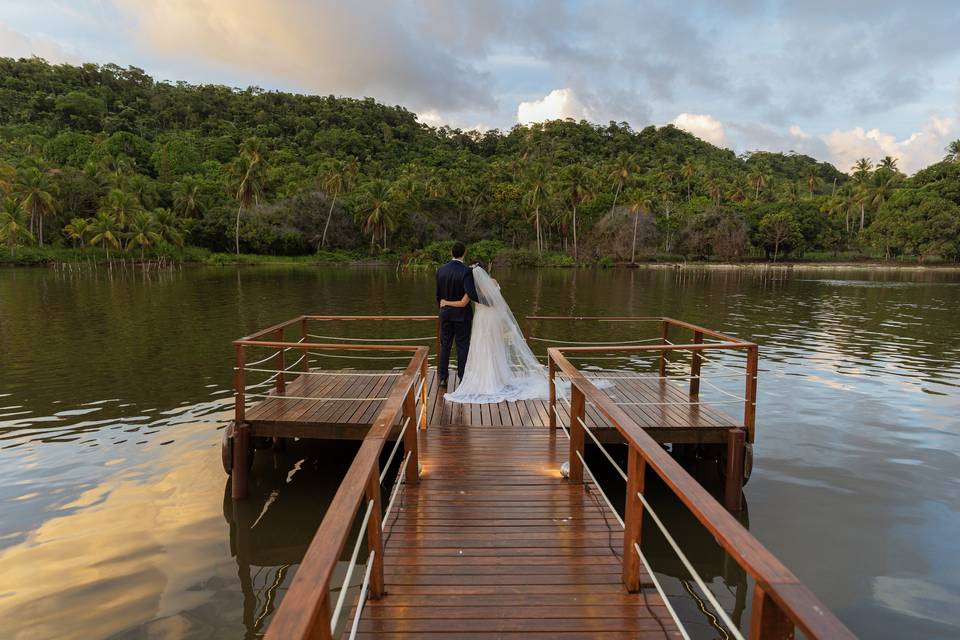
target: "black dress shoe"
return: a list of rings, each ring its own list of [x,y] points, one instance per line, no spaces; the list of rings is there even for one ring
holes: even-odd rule
[[[439,381],[439,386],[444,388],[448,386],[448,381],[447,379],[443,379]]]

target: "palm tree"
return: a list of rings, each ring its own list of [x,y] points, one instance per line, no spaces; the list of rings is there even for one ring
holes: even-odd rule
[[[760,192],[767,186],[770,178],[768,169],[761,163],[757,163],[750,174],[750,182],[755,188],[755,200],[759,199]]]
[[[852,168],[854,181],[857,185],[854,193],[859,204],[860,214],[859,232],[863,232],[865,219],[865,206],[870,197],[869,188],[867,182],[871,174],[873,167],[871,159],[864,157],[856,161]]]
[[[533,165],[527,173],[526,180],[526,191],[524,197],[524,204],[534,211],[530,217],[533,219],[536,231],[537,246],[538,254],[542,254],[542,242],[540,208],[548,194],[548,172],[546,166],[539,163]]]
[[[356,158],[351,156],[347,161],[336,160],[329,164],[320,174],[319,179],[322,190],[330,197],[331,201],[318,249],[325,246],[327,234],[337,198],[341,192],[347,192],[351,188],[353,181],[359,170],[359,164]]]
[[[396,220],[394,216],[394,194],[390,184],[383,180],[372,180],[366,185],[356,212],[355,218],[371,236],[371,250],[374,249],[376,237],[382,234],[384,251],[387,245],[387,232],[396,227]]]
[[[66,237],[72,241],[74,248],[85,244],[87,235],[89,231],[90,223],[88,219],[82,218],[73,218],[68,224],[64,226],[63,232]]]
[[[120,228],[125,227],[128,221],[135,215],[144,210],[138,197],[134,194],[126,192],[118,188],[115,188],[110,190],[106,197],[104,198],[98,211],[106,213],[113,217]]]
[[[253,137],[246,140],[241,146],[240,154],[231,167],[235,186],[235,198],[238,204],[235,228],[235,243],[236,255],[240,254],[239,241],[239,230],[242,211],[254,204],[258,203],[263,191],[266,173],[266,164],[263,153],[263,146],[258,138]]]
[[[567,167],[561,178],[562,191],[564,199],[568,202],[572,210],[572,222],[574,257],[578,260],[577,212],[578,206],[588,199],[592,197],[592,189],[593,177],[587,168],[582,164],[578,163]]]
[[[948,146],[944,149],[947,151],[947,155],[945,159],[951,161],[960,161],[960,139],[956,139],[948,144]]]
[[[878,169],[883,169],[892,172],[898,172],[899,170],[898,165],[897,167],[898,160],[888,155],[882,158],[878,165]]]
[[[634,222],[633,237],[631,257],[631,264],[635,264],[635,254],[639,219],[641,214],[649,214],[653,207],[654,202],[654,198],[648,191],[634,190],[629,193],[628,200],[629,211],[634,215]]]
[[[16,178],[16,169],[11,165],[1,160],[0,161],[0,195],[5,196],[11,194]]]
[[[894,159],[893,169],[885,168],[887,167],[881,164],[882,168],[875,173],[874,183],[869,195],[869,202],[873,207],[878,208],[885,202],[897,187],[901,176],[896,171],[895,166],[896,162]]]
[[[691,161],[687,160],[680,168],[680,173],[687,183],[687,199],[690,200],[691,196],[691,180],[696,171],[695,167]]]
[[[3,202],[3,208],[0,212],[0,239],[6,241],[13,257],[15,247],[24,239],[33,241],[33,235],[27,226],[26,217],[27,212],[20,203],[12,198],[5,198]]]
[[[815,169],[812,167],[808,170],[806,178],[806,182],[808,193],[808,198],[812,199],[815,188],[819,182],[819,178],[817,174]]]
[[[102,211],[97,214],[96,218],[92,220],[89,230],[89,244],[93,246],[103,246],[106,250],[108,262],[110,262],[110,247],[119,248],[122,235],[121,229],[115,218],[108,212]]]
[[[41,246],[43,245],[43,219],[56,211],[57,205],[55,198],[56,187],[50,175],[36,167],[29,167],[19,172],[16,182],[13,186],[13,193],[18,198],[20,206],[30,214],[30,230],[33,234],[35,230]]]
[[[611,209],[611,214],[614,210],[620,193],[625,183],[631,174],[639,170],[639,161],[635,154],[622,153],[613,160],[608,176],[616,185],[615,195]]]
[[[157,226],[156,230],[163,240],[168,243],[178,247],[182,247],[184,243],[184,236],[188,229],[191,219],[179,217],[176,214],[165,208],[156,208],[152,214]]]
[[[873,165],[870,158],[862,157],[856,161],[851,170],[854,172],[854,178],[861,182],[865,179],[866,175],[870,173],[873,168]]]
[[[204,210],[204,205],[202,200],[200,183],[195,179],[191,177],[186,177],[180,182],[176,183],[173,190],[173,204],[175,212],[185,217],[198,219],[202,217]]]
[[[150,247],[162,240],[162,239],[156,219],[153,215],[144,211],[140,211],[133,216],[129,221],[126,248],[128,251],[135,246],[139,246],[141,262],[144,262],[144,252],[145,248]]]

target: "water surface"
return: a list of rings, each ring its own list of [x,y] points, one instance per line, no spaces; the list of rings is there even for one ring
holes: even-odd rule
[[[262,633],[352,455],[350,444],[318,447],[299,442],[284,454],[259,453],[250,500],[236,507],[229,500],[219,458],[220,430],[231,416],[232,339],[298,314],[420,314],[432,312],[432,275],[380,269],[258,267],[247,269],[187,268],[156,273],[0,269],[0,638],[240,638]],[[754,475],[746,489],[748,527],[860,636],[874,638],[948,638],[960,636],[960,554],[954,537],[960,522],[960,277],[951,273],[830,270],[813,272],[544,270],[495,273],[517,315],[668,315],[709,326],[762,344]],[[730,611],[735,611],[740,577],[665,495],[660,501],[694,559]],[[688,594],[668,550],[652,550],[651,559],[698,637],[717,637]],[[597,340],[623,337],[622,325],[550,329],[558,336]]]

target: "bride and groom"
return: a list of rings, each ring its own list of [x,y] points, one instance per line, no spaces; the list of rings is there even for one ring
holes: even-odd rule
[[[439,308],[440,330],[440,349],[438,365],[441,393],[447,389],[451,348],[456,343],[457,355],[457,374],[460,382],[455,391],[444,396],[446,400],[463,403],[488,403],[547,398],[549,394],[546,372],[529,348],[511,311],[500,291],[498,283],[479,264],[469,268],[464,261],[466,251],[463,243],[457,241],[452,248],[452,259],[436,271],[436,297]]]

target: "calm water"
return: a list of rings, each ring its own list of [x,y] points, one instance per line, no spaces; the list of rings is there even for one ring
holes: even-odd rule
[[[262,633],[352,455],[351,445],[318,447],[298,442],[284,454],[260,453],[250,500],[234,510],[219,459],[219,431],[230,417],[233,338],[301,313],[421,314],[432,311],[432,276],[381,269],[258,268],[242,270],[194,268],[162,273],[65,273],[48,270],[0,270],[0,638],[238,638]],[[516,314],[669,315],[700,323],[762,344],[755,471],[746,491],[749,528],[863,638],[947,638],[960,636],[960,545],[960,275],[944,273],[887,273],[832,270],[770,276],[737,272],[552,270],[496,273]],[[732,612],[745,585],[708,539],[664,496],[659,501],[698,564]],[[652,539],[649,556],[700,637],[716,637],[687,594],[677,562]],[[622,338],[622,327],[607,325],[581,329],[582,339]]]

